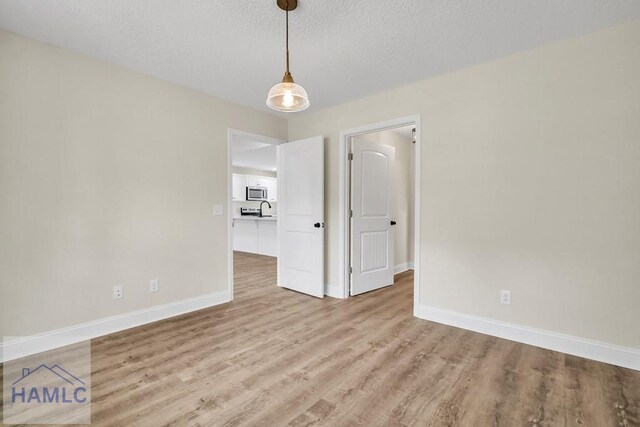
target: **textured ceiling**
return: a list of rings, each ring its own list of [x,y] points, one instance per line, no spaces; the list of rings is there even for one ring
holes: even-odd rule
[[[406,0],[402,1],[364,0],[300,0],[299,8],[290,14],[291,66],[294,78],[307,89],[311,102],[310,111],[504,56],[560,39],[580,35],[620,22],[640,18],[640,0]],[[281,79],[284,69],[284,13],[275,7],[275,0],[244,0],[236,2],[213,0],[0,0],[0,28],[82,53],[234,102],[266,110],[265,99],[269,88]]]

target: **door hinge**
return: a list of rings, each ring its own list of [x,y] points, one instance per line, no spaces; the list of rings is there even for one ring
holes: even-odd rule
[[[350,217],[353,217],[353,210],[350,210]]]
[[[349,273],[352,274],[353,273],[353,269],[350,265],[349,269]]]
[[[353,153],[348,153],[348,160],[351,161],[353,160]]]

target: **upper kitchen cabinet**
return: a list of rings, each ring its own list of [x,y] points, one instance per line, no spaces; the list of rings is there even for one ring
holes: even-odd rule
[[[269,178],[267,177],[262,176],[246,175],[246,185],[248,186],[267,187],[267,183]]]
[[[276,202],[277,200],[277,178],[273,178],[269,177],[267,180],[266,184],[268,201],[272,202]]]
[[[248,185],[246,182],[246,175],[236,174],[232,174],[232,201],[242,201],[246,200],[246,186]]]
[[[234,173],[232,177],[232,201],[246,201],[246,187],[249,186],[263,187],[267,188],[267,200],[270,202],[277,202],[277,178],[273,177],[250,175],[236,174]]]

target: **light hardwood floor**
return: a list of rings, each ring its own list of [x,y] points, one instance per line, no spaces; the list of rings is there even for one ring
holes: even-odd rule
[[[275,287],[275,258],[235,253],[235,298],[234,302],[92,340],[92,419],[94,425],[145,426],[247,425],[264,426],[299,425],[356,426],[395,425],[448,426],[601,426],[640,425],[640,372],[634,371],[417,319],[412,316],[412,272],[398,275],[394,286],[346,300],[318,299]]]

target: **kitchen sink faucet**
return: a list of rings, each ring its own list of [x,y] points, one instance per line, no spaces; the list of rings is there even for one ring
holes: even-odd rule
[[[260,212],[259,216],[262,217],[263,217],[263,204],[266,202],[270,210],[272,208],[270,203],[269,202],[265,200],[260,203],[260,207],[259,208]]]

